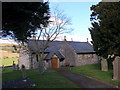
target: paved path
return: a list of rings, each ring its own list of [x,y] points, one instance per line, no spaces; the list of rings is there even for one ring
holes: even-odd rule
[[[97,80],[93,78],[87,77],[80,74],[75,73],[62,69],[56,69],[56,71],[57,71],[62,75],[70,80],[78,85],[79,87],[84,88],[116,88],[116,87],[110,84]]]

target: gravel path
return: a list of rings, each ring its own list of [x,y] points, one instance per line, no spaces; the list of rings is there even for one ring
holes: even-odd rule
[[[78,85],[79,87],[84,88],[114,88],[114,89],[119,87],[115,86],[114,86],[108,83],[98,80],[94,79],[95,78],[86,77],[86,76],[71,72],[67,70],[61,69],[56,69],[56,71],[57,71],[62,75],[70,80]]]

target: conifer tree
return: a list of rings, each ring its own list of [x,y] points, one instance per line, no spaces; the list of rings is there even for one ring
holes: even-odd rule
[[[41,25],[45,27],[46,27],[49,21],[48,22],[49,18],[49,3],[47,2],[3,2],[2,5],[2,30],[0,32],[2,37],[10,36],[11,37],[18,40],[23,42],[27,41],[27,39],[31,37],[31,35],[35,34],[35,33],[38,27],[40,30],[41,26]]]
[[[91,15],[92,26],[93,27],[89,28],[92,38],[93,42],[92,42],[94,46],[95,50],[96,52],[97,50],[97,54],[104,57],[105,58],[107,58],[109,54],[110,55],[114,54],[115,55],[119,55],[120,57],[120,38],[119,40],[120,36],[120,2],[100,2],[99,4],[95,5],[92,6],[91,9],[93,11]]]
[[[89,29],[93,41],[92,42],[95,50],[98,56],[102,57],[102,59],[104,58],[108,60],[109,61],[112,57],[114,60],[115,56],[120,56],[120,2],[100,2],[96,5],[92,5],[90,9],[92,10],[91,18],[90,18],[92,25],[91,29],[90,27]]]

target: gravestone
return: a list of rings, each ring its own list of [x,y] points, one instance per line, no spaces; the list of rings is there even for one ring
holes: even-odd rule
[[[120,81],[120,57],[118,55],[113,62],[113,80]]]
[[[108,71],[108,65],[107,60],[101,57],[101,67],[102,71]]]
[[[16,68],[16,70],[19,70],[19,65],[17,63]]]
[[[16,66],[13,60],[13,70],[16,70]]]
[[[22,76],[24,78],[26,78],[26,72],[25,65],[23,65],[21,66]]]

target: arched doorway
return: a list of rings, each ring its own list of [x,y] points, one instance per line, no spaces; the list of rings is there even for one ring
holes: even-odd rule
[[[58,59],[59,58],[55,57],[53,58],[52,59],[52,68],[54,69],[58,68]]]

